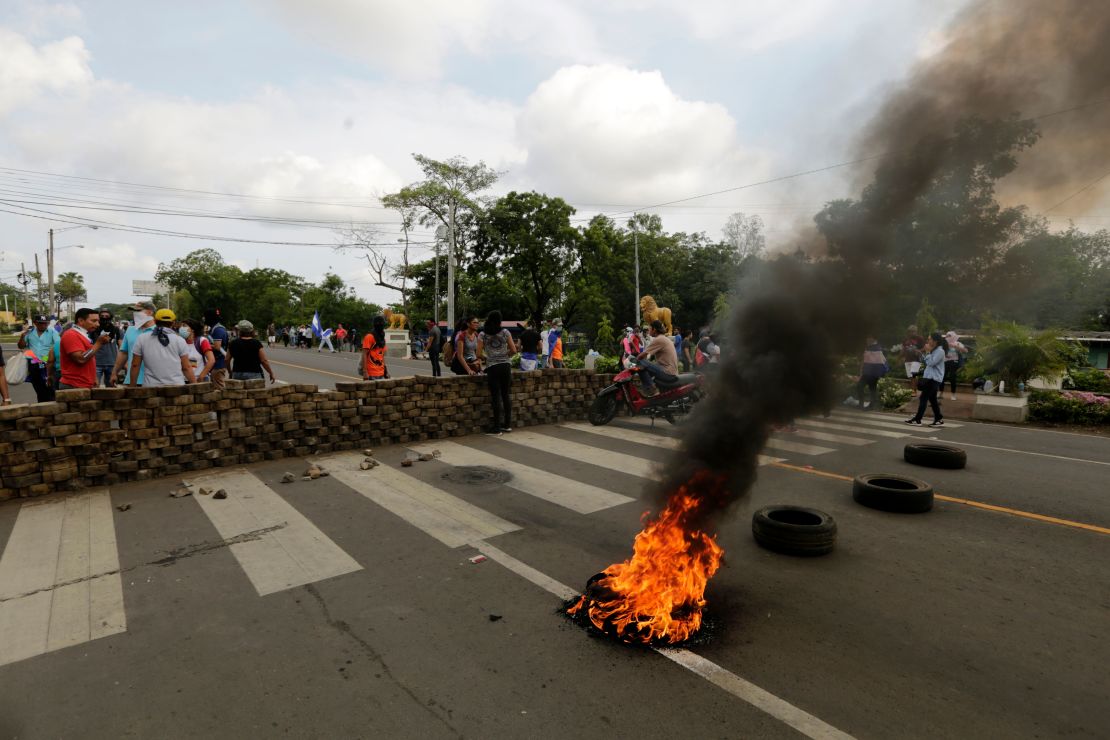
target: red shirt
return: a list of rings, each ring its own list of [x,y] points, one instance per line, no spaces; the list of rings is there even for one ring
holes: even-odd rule
[[[85,353],[92,348],[92,342],[79,330],[74,328],[65,332],[60,339],[61,357],[61,383],[76,388],[92,388],[97,385],[96,368],[96,363],[93,357],[83,364],[76,363],[70,357],[70,353],[75,352]]]

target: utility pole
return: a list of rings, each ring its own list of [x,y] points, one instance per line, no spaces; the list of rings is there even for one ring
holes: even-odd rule
[[[638,229],[635,223],[635,213],[633,219],[634,248],[635,286],[635,293],[634,328],[638,331],[641,323],[640,304],[639,260],[638,253]]]
[[[30,279],[26,272],[25,265],[21,261],[21,272],[19,276],[19,281],[23,284],[25,299],[25,306],[27,317],[27,325],[31,325],[31,311],[28,287]]]
[[[49,295],[48,300],[49,305],[48,314],[55,316],[59,313],[55,310],[54,259],[54,229],[49,229],[49,244],[47,256],[48,284]]]
[[[35,257],[35,273],[37,289],[36,294],[36,304],[42,304],[44,297],[42,283],[42,274],[39,265],[38,255],[36,252]],[[48,313],[50,311],[44,303],[40,308]]]
[[[437,326],[439,325],[440,309],[440,249],[442,242],[447,230],[444,226],[439,226],[436,231],[435,238],[435,282],[434,305],[434,320]],[[448,327],[452,332],[454,327]]]
[[[455,324],[455,256],[456,246],[455,223],[455,205],[453,202],[449,207],[449,243],[447,289],[448,302],[447,317],[448,331],[453,333]]]

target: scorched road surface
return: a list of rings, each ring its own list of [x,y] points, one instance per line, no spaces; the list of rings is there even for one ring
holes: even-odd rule
[[[303,462],[292,460],[198,474],[188,497],[169,497],[179,480],[164,480],[0,506],[0,737],[723,737],[1107,737],[1108,589],[1110,439],[965,423],[938,430],[902,428],[897,416],[837,414],[828,419],[799,420],[797,431],[774,436],[754,491],[721,526],[726,563],[709,587],[711,637],[674,661],[654,652],[593,638],[558,615],[561,588],[580,588],[598,569],[627,556],[645,506],[637,500],[676,432],[622,418],[598,431],[571,424],[378,450],[381,467],[361,472],[357,453],[320,457],[330,476],[302,481]],[[750,512],[772,502],[816,506],[834,515],[841,531],[838,548],[825,558],[800,559],[760,550],[750,536]],[[929,480],[943,496],[994,505],[995,511],[943,500],[928,514],[895,515],[858,507],[842,477],[864,472],[898,472]],[[913,468],[900,460],[906,441],[933,437],[968,443],[969,468],[960,472]],[[440,449],[441,458],[402,469],[398,462],[412,450]],[[200,487],[229,493],[223,501],[200,495]]]

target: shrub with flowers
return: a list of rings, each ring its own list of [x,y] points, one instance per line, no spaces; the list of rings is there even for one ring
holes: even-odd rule
[[[1110,397],[1086,391],[1034,391],[1030,394],[1029,411],[1029,419],[1053,423],[1091,425],[1110,425]]]

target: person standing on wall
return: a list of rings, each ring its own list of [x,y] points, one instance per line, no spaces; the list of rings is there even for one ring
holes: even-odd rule
[[[487,433],[497,434],[504,432],[511,432],[511,402],[510,395],[511,373],[510,357],[518,351],[509,331],[502,327],[501,313],[495,310],[489,314],[479,335],[479,353],[484,354],[487,377],[491,399],[492,421]]]
[[[20,350],[30,350],[34,357],[27,357],[29,379],[35,391],[38,402],[53,401],[55,397],[50,366],[51,352],[57,352],[60,356],[60,336],[49,327],[49,317],[40,314],[33,317],[32,322],[33,326],[26,328],[19,337],[17,345]]]
[[[80,308],[75,315],[75,325],[60,337],[60,348],[61,376],[59,389],[64,390],[97,387],[97,375],[96,358],[98,350],[110,341],[110,336],[102,331],[94,342],[89,335],[98,329],[100,318],[97,312],[88,308]]]
[[[441,377],[440,355],[442,350],[442,334],[439,328],[432,319],[426,319],[426,324],[428,335],[427,350],[433,377]]]

